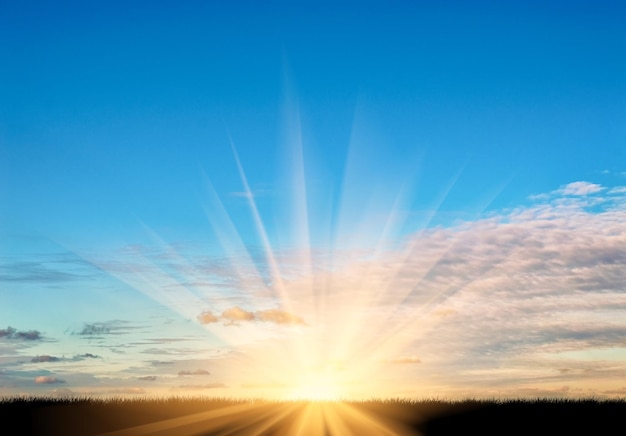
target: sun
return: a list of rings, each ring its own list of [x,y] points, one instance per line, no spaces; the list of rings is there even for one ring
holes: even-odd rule
[[[345,393],[343,390],[341,380],[338,379],[337,375],[326,371],[312,371],[303,373],[294,385],[289,394],[288,399],[293,400],[322,401],[337,401],[341,399]]]

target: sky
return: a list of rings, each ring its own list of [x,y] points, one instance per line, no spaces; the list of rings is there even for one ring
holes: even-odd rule
[[[284,398],[626,397],[626,50],[626,7],[620,2],[456,1],[212,2],[21,1],[0,3],[0,396],[31,395],[195,395]]]

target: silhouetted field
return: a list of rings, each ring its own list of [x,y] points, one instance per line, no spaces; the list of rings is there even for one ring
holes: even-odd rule
[[[626,400],[553,400],[549,399],[497,401],[475,400],[454,401],[432,400],[419,401],[383,400],[328,402],[242,400],[174,397],[158,399],[115,399],[103,400],[88,398],[59,399],[25,398],[6,399],[0,402],[1,434],[14,435],[133,435],[395,435],[626,435]]]

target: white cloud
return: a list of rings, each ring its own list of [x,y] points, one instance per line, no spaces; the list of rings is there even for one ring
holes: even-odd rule
[[[57,378],[56,377],[46,376],[36,376],[34,380],[36,384],[52,384],[65,383],[65,381]]]
[[[563,186],[555,192],[564,195],[583,196],[596,193],[606,189],[600,185],[584,181],[579,181],[577,182],[573,182]]]

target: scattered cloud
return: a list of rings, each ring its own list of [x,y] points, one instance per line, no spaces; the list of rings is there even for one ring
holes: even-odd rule
[[[204,311],[197,317],[198,321],[202,324],[206,324],[215,323],[219,321],[219,318],[211,313],[210,311]]]
[[[81,331],[76,334],[81,335],[92,336],[95,335],[101,335],[110,333],[110,328],[107,324],[101,323],[95,323],[91,324],[85,324]]]
[[[91,353],[85,353],[83,354],[74,356],[74,360],[92,359],[99,358],[101,357],[99,355],[95,355]]]
[[[183,370],[179,371],[178,374],[179,376],[198,375],[210,375],[210,372],[206,370],[202,369],[197,369],[193,371]]]
[[[117,320],[112,320],[112,321],[89,323],[85,323],[82,328],[78,331],[73,332],[73,334],[92,337],[92,336],[117,335],[126,334],[138,329],[139,327],[131,324],[129,321]]]
[[[146,381],[156,381],[157,379],[157,377],[153,375],[149,375],[147,376],[142,376],[138,377],[139,380]]]
[[[19,261],[8,264],[0,265],[0,281],[9,282],[38,282],[47,284],[65,282],[83,279],[89,276],[80,275],[61,270],[56,267],[51,267],[39,262],[29,262]]]
[[[226,310],[222,313],[221,318],[225,321],[225,325],[238,325],[239,322],[244,321],[254,321],[255,317],[254,313],[244,310],[236,306]]]
[[[36,356],[31,359],[31,362],[35,363],[48,362],[58,362],[60,359],[58,357],[47,355],[38,355],[40,356]]]
[[[220,317],[216,316],[210,311],[203,311],[197,318],[201,324],[207,324],[219,322],[220,320],[224,321],[224,325],[229,326],[239,325],[240,322],[247,321],[255,321],[268,322],[281,325],[306,325],[305,321],[300,317],[294,314],[278,309],[270,309],[254,312],[247,311],[237,306],[224,310]]]
[[[597,193],[605,189],[605,188],[600,185],[584,181],[580,181],[576,182],[573,182],[563,186],[556,191],[555,192],[562,195],[581,196],[585,196],[591,194]]]
[[[611,188],[608,192],[608,194],[613,194],[611,195],[620,194],[626,194],[626,186],[619,186],[617,187]]]
[[[34,380],[36,384],[54,384],[65,383],[65,381],[51,376],[36,376]]]
[[[41,333],[35,330],[27,331],[19,331],[14,328],[9,326],[5,329],[0,329],[0,338],[3,338],[17,340],[24,340],[28,341],[41,339]]]

